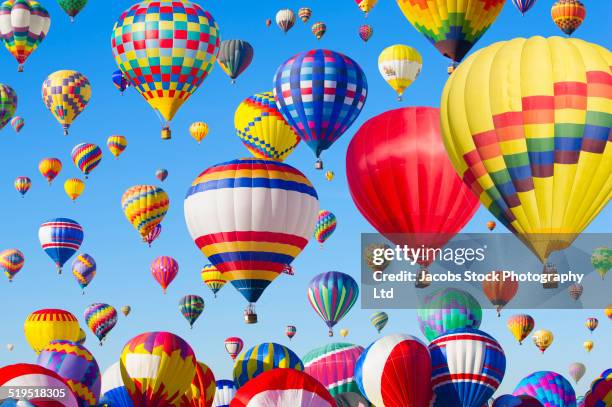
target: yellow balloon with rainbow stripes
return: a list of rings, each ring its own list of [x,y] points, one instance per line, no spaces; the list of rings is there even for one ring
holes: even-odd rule
[[[137,185],[126,190],[121,199],[121,203],[125,216],[139,233],[144,241],[152,230],[162,221],[169,208],[169,200],[168,196],[164,190],[158,187],[150,185]]]
[[[379,71],[383,78],[397,93],[398,97],[398,101],[401,101],[404,90],[414,82],[420,73],[422,68],[422,57],[416,49],[402,44],[396,44],[384,49],[379,56],[378,63]]]

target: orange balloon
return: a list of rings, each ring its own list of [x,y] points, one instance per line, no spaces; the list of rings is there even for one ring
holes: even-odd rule
[[[487,274],[488,279],[482,282],[482,288],[484,293],[492,304],[496,306],[498,317],[500,316],[501,309],[514,298],[518,290],[519,283],[509,276],[505,279],[502,271],[493,271]]]

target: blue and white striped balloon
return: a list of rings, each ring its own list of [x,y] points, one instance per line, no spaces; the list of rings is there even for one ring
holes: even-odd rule
[[[233,380],[223,379],[225,380],[216,380],[216,390],[213,403],[213,407],[229,407],[230,403],[234,397],[236,393],[236,388],[234,384]]]
[[[102,374],[101,392],[100,405],[107,404],[112,407],[134,407],[133,403],[125,386],[121,375],[120,362],[117,362],[111,366]]]
[[[65,262],[70,259],[73,255],[80,247],[84,237],[83,229],[79,223],[71,219],[65,218],[54,218],[42,224],[39,229],[39,237],[40,243],[43,249],[47,254],[55,263],[58,269],[58,273],[61,273],[61,269]]]

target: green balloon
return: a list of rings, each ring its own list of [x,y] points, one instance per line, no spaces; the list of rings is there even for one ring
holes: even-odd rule
[[[592,264],[603,280],[605,275],[612,267],[612,249],[605,247],[599,247],[593,251],[591,258]]]
[[[72,22],[74,21],[74,17],[84,8],[87,3],[87,0],[56,0],[60,6],[70,17]]]

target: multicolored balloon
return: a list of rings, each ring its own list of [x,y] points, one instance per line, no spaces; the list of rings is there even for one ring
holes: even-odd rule
[[[122,306],[121,309],[122,314],[127,317],[130,313],[131,311],[131,307],[128,305],[124,305],[126,306]]]
[[[157,1],[145,0],[133,5],[122,13],[114,25],[111,43],[114,57],[119,68],[131,84],[166,122],[163,128],[169,130],[169,123],[183,103],[197,90],[212,69],[220,46],[220,37],[219,28],[211,14],[203,9],[196,3],[185,0],[178,3],[168,0]],[[150,72],[172,72],[178,74],[168,75],[151,75]],[[141,44],[143,38],[148,39]]]
[[[382,331],[388,322],[389,317],[387,313],[380,311],[382,312],[377,312],[373,313],[370,317],[370,321],[377,331],[379,333]]]
[[[10,121],[10,123],[16,133],[19,134],[25,124],[25,120],[20,116],[14,116]]]
[[[84,290],[94,278],[96,274],[96,263],[93,257],[85,253],[77,255],[72,264],[72,273],[84,293]]]
[[[277,26],[286,34],[294,25],[296,20],[295,15],[293,11],[289,9],[282,9],[277,12],[275,19]]]
[[[158,238],[162,231],[162,226],[161,224],[157,224],[149,233],[145,238],[145,242],[151,247],[151,244]]]
[[[236,79],[236,78],[246,70],[251,63],[254,55],[253,47],[247,41],[239,40],[223,40],[220,45],[217,61],[223,70],[231,79],[234,84]]]
[[[238,337],[228,337],[224,342],[224,346],[227,352],[234,361],[238,354],[242,351],[244,344],[242,339]]]
[[[52,182],[57,176],[62,168],[62,164],[60,160],[56,158],[43,158],[39,163],[38,169],[41,174],[49,183],[50,186]]]
[[[54,389],[51,395],[43,400],[36,398],[30,399],[31,405],[68,406],[78,406],[78,400],[71,388],[62,377],[55,372],[37,365],[29,364],[14,364],[0,367],[0,386],[4,387],[37,388],[41,388]]]
[[[97,362],[91,353],[84,347],[73,342],[62,340],[56,340],[49,343],[40,353],[37,359],[37,364],[54,372],[63,378],[77,397],[79,406],[96,406],[100,396],[101,386],[101,376]]]
[[[315,226],[314,235],[315,239],[322,245],[333,233],[337,226],[337,221],[336,217],[332,212],[325,210],[320,210],[318,214],[317,221]]]
[[[22,197],[27,193],[31,186],[31,180],[29,177],[25,176],[20,176],[15,179],[14,184],[15,189],[22,195]]]
[[[368,24],[364,24],[359,27],[358,32],[360,38],[367,44],[368,40],[372,37],[374,31],[372,26]]]
[[[236,359],[233,371],[234,383],[238,389],[248,381],[267,371],[280,368],[291,368],[299,371],[303,371],[303,364],[299,357],[290,349],[282,345],[267,342],[255,346],[244,352]]]
[[[320,158],[321,153],[332,145],[350,126],[358,117],[366,101],[368,88],[365,73],[355,61],[344,55],[330,50],[316,49],[299,53],[290,58],[277,69],[273,82],[273,90],[278,108],[287,122],[316,155],[317,161],[316,168],[321,169],[322,165]]]
[[[524,314],[517,314],[509,318],[507,322],[507,327],[516,340],[521,344],[524,339],[530,334],[533,329],[535,325],[535,321],[530,315]]]
[[[579,381],[582,377],[583,377],[586,371],[586,366],[582,363],[576,362],[571,364],[570,364],[568,368],[568,372],[569,374],[575,382],[577,385]]]
[[[565,34],[570,35],[582,24],[586,16],[586,9],[583,3],[578,0],[558,0],[551,6],[551,16],[554,22]]]
[[[494,230],[496,226],[496,222],[492,221],[488,221],[486,225],[488,230],[491,231],[493,231]]]
[[[182,297],[179,301],[179,310],[184,317],[189,323],[191,328],[193,328],[193,325],[200,316],[204,310],[205,306],[204,300],[202,297],[195,295],[187,295]]]
[[[585,326],[591,333],[598,327],[599,323],[598,319],[594,317],[588,317],[585,322]]]
[[[312,10],[308,7],[303,7],[298,10],[298,16],[301,20],[301,21],[305,23],[306,22],[309,20],[312,14]]]
[[[318,40],[320,40],[326,32],[326,24],[322,22],[317,22],[312,25],[311,30],[313,34],[317,39]]]
[[[40,226],[38,234],[41,246],[50,258],[55,262],[59,275],[64,265],[80,247],[84,237],[83,229],[79,223],[69,218],[55,218],[44,223]]]
[[[536,2],[536,0],[512,0],[513,5],[517,8],[520,13],[524,16],[527,11],[533,7],[533,6]]]
[[[70,18],[70,22],[74,22],[76,15],[84,8],[88,1],[89,0],[56,0],[60,6]]]
[[[17,108],[18,98],[16,92],[10,86],[0,83],[0,131],[8,123],[13,116]]]
[[[25,261],[25,257],[21,251],[17,249],[6,249],[0,253],[0,268],[4,273],[11,283],[16,274],[20,272],[23,267]]]
[[[295,336],[297,332],[297,328],[296,327],[292,325],[288,325],[285,329],[285,334],[290,340]]]
[[[601,47],[581,40],[552,37],[547,39],[537,36],[530,38],[499,42],[477,51],[464,61],[447,81],[441,100],[441,124],[444,142],[457,173],[495,217],[514,234],[545,264],[551,252],[566,248],[597,215],[605,205],[612,191],[612,183],[608,183],[602,165],[610,159],[612,147],[607,140],[612,124],[591,120],[591,104],[597,100],[597,116],[612,114],[612,103],[599,105],[599,101],[612,99],[611,94],[602,95],[588,86],[586,77],[610,78],[609,52]],[[561,108],[553,103],[558,95],[552,89],[562,89],[561,94],[568,95],[578,92],[579,104],[571,103],[572,117],[556,114]],[[519,70],[527,66],[547,66],[546,71],[534,81],[532,75],[515,75],[511,80],[505,67],[510,62]],[[568,59],[550,59],[548,55],[562,53],[571,48],[575,55]],[[492,133],[504,135],[503,140],[513,140],[510,145],[498,138],[489,138]],[[474,87],[465,86],[475,80],[486,85]],[[538,211],[533,205],[549,207],[547,211]],[[566,141],[560,144],[552,141],[559,137]],[[565,72],[560,77],[552,72]],[[577,196],[568,191],[581,191]],[[534,139],[543,140],[534,144]]]
[[[234,121],[236,132],[244,145],[256,158],[266,158],[283,161],[292,153],[299,143],[300,139],[278,110],[274,96],[271,92],[263,92],[251,96],[242,101],[236,110],[234,117]]]
[[[225,277],[215,266],[211,264],[206,264],[202,269],[200,275],[202,280],[210,289],[213,293],[214,297],[216,298],[218,292],[227,282]]]
[[[329,170],[325,172],[325,176],[326,180],[331,182],[334,178],[335,177],[335,173],[332,171]]]
[[[236,388],[234,384],[233,380],[223,379],[225,380],[216,380],[216,390],[213,402],[213,407],[229,407],[232,400],[233,400],[236,393]]]
[[[190,385],[196,373],[196,360],[194,352],[187,342],[178,336],[167,332],[146,332],[133,338],[124,346],[120,359],[121,375],[126,388],[135,406],[168,406],[178,402],[185,391]]]
[[[612,320],[612,304],[609,304],[604,310],[604,314],[608,319]]]
[[[591,262],[593,266],[599,274],[603,280],[606,274],[612,267],[612,250],[607,247],[599,247],[594,250],[591,257]]]
[[[117,321],[117,313],[114,307],[110,305],[102,303],[94,303],[87,307],[84,312],[84,318],[88,327],[96,336],[99,340],[101,345],[109,332],[113,329]]]
[[[154,278],[162,288],[165,295],[168,286],[169,286],[179,272],[179,266],[177,261],[173,258],[169,256],[160,256],[153,261],[151,265],[151,272]]]
[[[123,96],[123,92],[129,87],[129,82],[127,78],[123,74],[120,69],[116,69],[112,74],[111,78],[114,85],[120,92]]]
[[[552,343],[554,339],[554,335],[550,330],[540,329],[533,334],[532,339],[534,343],[543,354],[546,350]]]
[[[134,407],[134,405],[127,390],[124,385],[123,379],[121,375],[120,362],[116,362],[107,369],[102,375],[100,404],[104,405],[122,407]]]
[[[504,352],[500,344],[490,335],[476,329],[465,328],[448,331],[431,342],[429,346],[432,368],[432,385],[435,395],[434,407],[452,406],[482,406],[493,394],[499,386],[505,374],[506,360]]]
[[[196,371],[190,386],[181,398],[180,407],[212,407],[212,405],[216,390],[216,381],[213,373],[209,366],[202,362],[198,361],[196,365]]]
[[[302,359],[304,364],[304,371],[316,379],[325,386],[333,397],[346,392],[359,392],[359,388],[355,380],[355,366],[364,349],[363,347],[347,343],[333,343],[312,350],[305,355]]]
[[[350,310],[356,302],[359,294],[359,287],[357,283],[350,275],[336,271],[330,271],[315,276],[309,283],[307,292],[309,303],[315,311],[323,320],[329,328],[329,337],[333,336],[333,328]]]
[[[202,122],[194,122],[190,127],[189,132],[190,130],[190,135],[200,144],[203,139],[205,138],[209,131],[208,125],[206,123]]]
[[[98,165],[102,157],[102,151],[97,145],[89,143],[81,143],[72,148],[71,156],[74,163],[81,171],[87,179],[89,173]]]
[[[158,187],[150,185],[136,185],[126,190],[121,199],[121,205],[127,219],[139,233],[143,241],[145,241],[150,232],[162,221],[168,210],[170,202],[168,196],[164,190]]]
[[[431,359],[427,348],[418,338],[400,333],[380,338],[365,349],[357,362],[355,369],[355,376],[360,392],[373,404],[377,406],[407,406],[424,407],[429,405],[432,396],[431,375]]]
[[[422,58],[419,52],[414,48],[401,44],[397,44],[385,48],[380,54],[378,60],[378,68],[380,73],[383,78],[396,92],[398,101],[401,101],[405,89],[415,81],[419,75],[422,69]]]
[[[68,197],[74,202],[84,192],[85,186],[85,182],[78,178],[70,178],[65,181],[64,186],[64,190]]]
[[[162,182],[167,178],[168,174],[168,170],[167,170],[163,168],[159,168],[161,169],[157,169],[155,173],[155,177]]]
[[[375,6],[378,1],[379,0],[355,0],[356,3],[360,10],[364,12],[365,13],[365,17],[367,18],[369,11]]]
[[[30,314],[27,318],[24,324],[24,332],[26,339],[30,346],[37,354],[51,342],[56,340],[77,341],[79,336],[80,328],[77,318],[71,313],[67,311],[59,309],[41,309]]]
[[[571,298],[576,301],[580,298],[583,292],[584,288],[581,284],[577,283],[573,283],[568,289],[568,292]]]
[[[126,137],[119,135],[111,135],[107,140],[107,146],[112,155],[118,158],[123,152],[127,147],[128,143]]]
[[[84,345],[86,341],[87,337],[86,338],[86,333],[81,327],[79,330],[79,336],[77,340],[74,342],[80,345]]]
[[[43,101],[48,109],[62,126],[64,130],[64,134],[67,135],[69,128],[74,121],[83,111],[87,105],[91,97],[91,86],[89,80],[82,74],[76,71],[70,70],[61,70],[53,73],[48,76],[43,83],[42,88],[42,95]],[[74,0],[58,0],[61,1],[76,1]]]
[[[574,390],[569,382],[561,375],[555,372],[549,371],[539,371],[533,373],[522,379],[516,387],[513,393],[514,396],[527,395],[533,397],[540,401],[544,407],[574,407],[576,404],[576,398]]]

